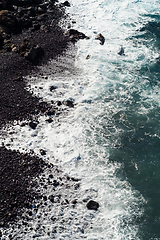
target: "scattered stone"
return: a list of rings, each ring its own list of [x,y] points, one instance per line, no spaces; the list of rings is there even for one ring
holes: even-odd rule
[[[71,177],[70,179],[75,182],[81,181],[80,180],[74,177]]]
[[[39,123],[35,122],[31,121],[30,123],[29,121],[29,126],[33,129],[35,130],[38,124]]]
[[[70,107],[74,107],[73,101],[70,100],[66,100],[64,103],[65,105]]]
[[[88,39],[90,38],[85,35],[85,34],[74,29],[69,29],[66,33],[66,34],[69,38],[71,42],[75,43],[76,42],[80,39]]]
[[[61,106],[62,104],[62,102],[60,101],[58,101],[56,102],[58,106]]]
[[[55,89],[58,87],[54,86],[50,86],[49,90],[50,88],[50,91],[56,90]]]
[[[47,196],[43,196],[43,200],[46,201],[47,201]]]
[[[105,41],[105,38],[104,37],[100,32],[96,37],[95,39],[100,41],[100,44],[103,45]]]
[[[40,149],[40,153],[42,156],[46,155],[46,150]]]
[[[51,219],[54,223],[56,220],[57,219],[53,216],[52,215]]]
[[[59,183],[56,179],[55,181],[54,179],[53,184],[55,187],[59,186]]]
[[[53,119],[51,118],[49,118],[45,120],[49,123],[53,122]]]
[[[55,109],[53,108],[51,108],[47,110],[46,113],[48,116],[56,115],[55,114]]]
[[[97,210],[99,207],[99,203],[95,201],[91,200],[86,204],[86,207],[90,210]]]
[[[77,204],[77,199],[75,199],[71,201],[71,204],[75,204],[73,205]]]
[[[117,53],[120,55],[124,55],[122,56],[126,55],[124,53],[124,49],[121,45],[121,48],[119,52]]]
[[[53,203],[54,203],[54,200],[55,196],[53,195],[51,195],[47,198]]]
[[[70,3],[67,1],[66,1],[62,4],[65,6],[70,7]]]
[[[87,55],[86,58],[86,60],[90,59],[90,55]]]

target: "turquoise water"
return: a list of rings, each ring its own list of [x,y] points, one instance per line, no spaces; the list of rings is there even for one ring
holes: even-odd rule
[[[92,17],[97,18],[96,24],[91,19],[90,14],[83,16],[82,21],[87,22],[87,30],[94,29],[97,22],[102,26],[98,28],[102,31],[106,37],[106,47],[102,50],[98,48],[96,51],[89,46],[93,57],[92,68],[97,68],[96,72],[100,73],[99,81],[94,89],[95,95],[92,100],[92,104],[96,104],[98,109],[101,108],[100,114],[97,114],[94,120],[90,120],[90,129],[87,133],[88,137],[94,134],[94,145],[104,146],[106,142],[110,142],[106,147],[106,152],[109,153],[109,163],[120,163],[121,167],[117,170],[116,174],[119,179],[126,180],[131,184],[133,190],[137,190],[145,198],[145,203],[139,202],[139,210],[143,209],[144,213],[140,216],[136,215],[125,219],[121,226],[130,225],[138,225],[139,227],[136,237],[146,240],[149,239],[160,239],[160,141],[160,99],[159,95],[160,79],[160,59],[159,55],[160,45],[160,25],[159,2],[153,1],[147,2],[139,1],[135,2],[127,1],[115,1],[112,3],[108,1],[103,1],[103,3],[97,2],[97,12],[97,16],[95,9],[94,2],[89,5],[89,2],[82,3],[91,6]],[[116,37],[119,39],[120,43],[125,49],[125,56],[120,56],[119,59],[112,55],[112,43],[116,47],[117,42]],[[112,27],[118,30],[121,28],[124,32],[119,35],[119,31],[117,31],[117,37],[112,31]],[[119,10],[128,10],[128,16],[131,12],[131,16],[126,17]],[[112,20],[106,30],[104,27],[104,21],[107,26],[107,18]],[[114,5],[115,13],[111,10]],[[108,16],[112,12],[112,19]],[[135,8],[135,20],[133,14]],[[137,10],[140,5],[141,11]],[[125,8],[121,7],[124,3]],[[81,24],[78,26],[83,28]],[[96,57],[95,52],[98,52]]]

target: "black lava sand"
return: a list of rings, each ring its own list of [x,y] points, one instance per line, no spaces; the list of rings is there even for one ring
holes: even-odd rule
[[[61,29],[57,24],[58,20],[62,17],[62,11],[55,7],[53,7],[51,13],[47,13],[47,16],[44,17],[39,24],[44,25],[44,30],[39,29],[39,30],[33,32],[29,29],[23,29],[21,34],[15,34],[11,36],[11,42],[17,47],[24,38],[32,42],[32,44],[41,46],[44,51],[44,56],[39,60],[34,63],[30,62],[26,58],[15,52],[4,52],[1,49],[0,56],[0,125],[10,121],[17,120],[21,120],[33,114],[36,114],[41,111],[43,112],[47,109],[47,104],[43,103],[39,104],[39,99],[32,96],[32,94],[25,90],[25,83],[22,77],[29,74],[32,71],[36,72],[36,65],[41,65],[47,63],[48,59],[55,58],[60,54],[64,54],[68,44],[68,38],[64,34],[64,33]]]
[[[36,186],[36,182],[32,183],[31,187],[31,179],[39,175],[47,164],[42,160],[34,156],[30,156],[26,154],[24,155],[19,153],[19,152],[8,150],[4,147],[0,147],[0,171],[1,175],[0,180],[0,188],[1,186],[0,195],[0,227],[6,226],[8,222],[14,221],[16,217],[22,215],[20,209],[25,208],[31,208],[34,198],[38,198],[38,194],[35,193],[32,188]]]
[[[11,32],[7,37],[11,43],[18,47],[22,40],[26,39],[34,45],[39,45],[43,50],[43,56],[33,61],[29,61],[22,55],[15,51],[5,50],[2,48],[0,51],[0,126],[1,128],[15,120],[32,120],[33,116],[49,111],[54,107],[46,103],[41,101],[25,89],[26,84],[23,78],[25,76],[32,73],[36,74],[38,70],[37,66],[42,65],[47,63],[47,61],[65,53],[69,43],[69,39],[65,35],[62,29],[58,25],[59,20],[63,17],[64,19],[64,9],[56,7],[53,3],[46,12],[38,15],[38,25],[37,29],[33,31],[33,27],[28,27],[19,32]],[[17,151],[12,151],[5,148],[2,143],[0,150],[0,227],[6,227],[20,218],[24,208],[30,209],[34,201],[40,199],[44,200],[41,195],[34,190],[37,183],[33,180],[47,168],[52,168],[53,166],[44,162],[44,161],[36,156],[28,154],[22,154]],[[1,5],[6,1],[2,1]],[[18,1],[22,3],[26,1]],[[37,1],[38,3],[44,1]]]

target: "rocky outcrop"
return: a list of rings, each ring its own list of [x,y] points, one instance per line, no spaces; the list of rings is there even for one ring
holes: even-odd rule
[[[89,37],[87,37],[84,33],[80,32],[77,30],[73,29],[69,29],[66,33],[67,36],[69,37],[70,41],[74,43],[81,39],[89,39]]]

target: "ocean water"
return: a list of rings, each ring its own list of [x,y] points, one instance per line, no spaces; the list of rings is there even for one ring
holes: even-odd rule
[[[64,213],[72,218],[72,225],[68,224],[66,231],[57,233],[54,237],[43,235],[34,239],[55,239],[122,240],[141,239],[145,240],[154,239],[160,239],[160,100],[159,94],[160,86],[160,2],[155,0],[111,0],[71,0],[71,7],[65,9],[73,21],[72,27],[86,34],[90,39],[77,41],[76,46],[78,50],[75,61],[71,63],[68,59],[72,57],[68,50],[67,57],[61,57],[60,63],[67,68],[60,75],[55,73],[55,61],[51,61],[48,65],[40,69],[47,77],[41,75],[38,77],[28,76],[29,83],[28,90],[48,101],[64,101],[69,99],[75,102],[75,108],[69,108],[63,105],[64,112],[51,123],[47,125],[44,116],[39,118],[39,123],[36,130],[32,130],[27,126],[22,128],[18,125],[11,126],[12,136],[12,141],[9,137],[2,140],[7,147],[24,151],[32,148],[38,155],[41,148],[47,151],[47,160],[61,167],[68,174],[81,179],[81,188],[80,199],[87,197],[98,201],[100,205],[98,211],[88,211],[84,205],[75,210],[76,219],[69,211]],[[87,221],[83,234],[73,230],[78,223],[80,228]],[[99,41],[95,39],[99,32],[105,37],[105,42],[102,46]],[[23,239],[32,239],[32,235],[23,235]],[[48,87],[53,86],[57,87],[54,91],[50,92]],[[117,54],[123,46],[124,55]],[[42,224],[48,226],[49,222],[45,218]]]

